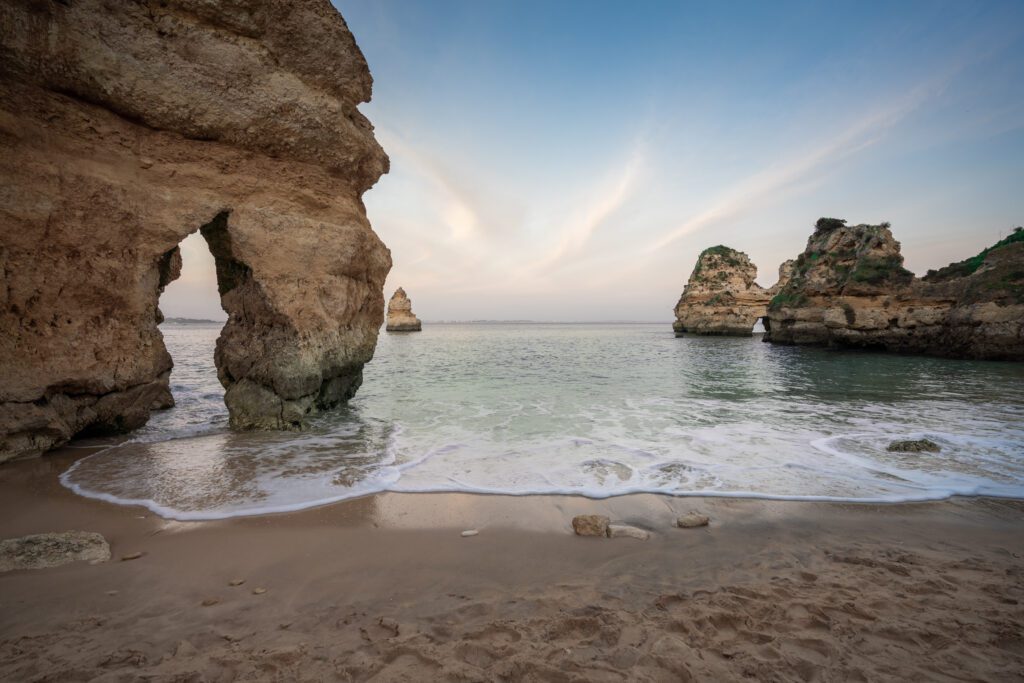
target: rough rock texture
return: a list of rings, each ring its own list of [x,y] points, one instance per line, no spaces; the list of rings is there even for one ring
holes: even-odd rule
[[[215,258],[221,302],[230,317],[217,344],[216,362],[233,425],[240,428],[294,428],[308,415],[350,398],[360,384],[362,365],[371,359],[384,310],[382,290],[391,254],[370,228],[360,196],[388,169],[388,160],[356,105],[369,100],[372,80],[364,59],[340,15],[327,0],[270,0],[214,3],[203,0],[139,2],[7,0],[0,4],[0,451],[0,460],[40,453],[78,434],[126,431],[144,424],[151,410],[172,404],[167,381],[172,364],[159,331],[158,294],[180,271],[179,241],[200,228]]]
[[[700,255],[681,297],[674,310],[676,317],[673,328],[677,336],[689,333],[709,335],[750,336],[757,320],[766,315],[768,302],[788,279],[792,262],[786,262],[780,267],[778,283],[770,289],[765,289],[756,283],[757,268],[745,253],[720,245],[704,250]]]
[[[710,519],[708,516],[695,512],[690,512],[676,518],[676,526],[680,528],[697,528],[709,525]]]
[[[931,440],[925,438],[914,440],[900,440],[891,442],[887,447],[887,451],[894,452],[906,452],[910,453],[931,452],[941,452],[940,446]]]
[[[888,224],[847,226],[842,219],[820,219],[803,252],[797,259],[793,277],[770,303],[765,341],[784,344],[808,344],[866,348],[951,357],[1024,360],[1024,231],[1020,230],[976,256],[918,279],[904,268],[899,244],[893,237]]]
[[[88,561],[93,563],[109,561],[111,555],[109,545],[102,535],[94,532],[74,531],[37,534],[0,541],[0,572],[22,569],[34,569],[54,567],[77,561]]]
[[[411,301],[407,296],[403,288],[399,287],[390,300],[388,305],[386,330],[398,332],[413,331],[421,331],[421,322],[412,312]]]
[[[608,535],[608,531],[610,520],[607,516],[599,515],[577,515],[572,520],[572,526],[576,535],[585,536],[596,536],[605,537]]]

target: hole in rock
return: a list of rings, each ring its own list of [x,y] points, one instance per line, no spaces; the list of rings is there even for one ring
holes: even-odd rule
[[[224,390],[218,379],[214,357],[217,339],[228,317],[221,305],[215,260],[202,233],[198,231],[183,239],[179,246],[182,263],[180,276],[168,284],[159,299],[159,307],[165,318],[159,327],[174,364],[169,382],[176,406],[168,410],[153,413],[152,419],[165,423],[159,426],[176,431],[194,429],[224,423],[228,416],[223,400]]]

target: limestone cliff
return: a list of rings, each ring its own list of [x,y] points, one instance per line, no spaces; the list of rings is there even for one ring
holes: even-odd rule
[[[779,272],[780,280],[773,288],[766,290],[756,283],[757,268],[745,253],[721,245],[704,250],[700,255],[681,297],[674,310],[677,319],[672,326],[678,337],[688,333],[710,335],[750,336],[757,320],[766,315],[767,304],[778,289],[785,283],[792,262],[784,263]]]
[[[1024,231],[1020,230],[977,256],[918,279],[904,268],[899,244],[893,237],[888,224],[847,226],[845,220],[821,219],[796,262],[793,277],[769,303],[766,340],[773,343],[845,346],[952,357],[1024,360]]]
[[[421,331],[421,322],[412,312],[411,302],[403,288],[399,287],[395,292],[390,300],[388,305],[386,330],[398,332]]]
[[[169,405],[168,377],[172,364],[158,328],[160,291],[180,272],[179,241],[200,229],[215,257],[221,302],[229,317],[218,343],[215,357],[233,427],[294,428],[309,415],[348,399],[360,384],[363,364],[371,358],[384,311],[382,290],[391,255],[369,226],[361,197],[388,168],[388,160],[357,105],[370,99],[372,80],[366,63],[343,19],[327,0],[256,0],[244,3],[173,0],[139,2],[4,0],[0,12],[0,460],[42,452],[78,434],[124,431],[143,425],[152,409]]]

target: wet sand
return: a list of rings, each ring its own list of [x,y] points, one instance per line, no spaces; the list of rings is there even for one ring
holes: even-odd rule
[[[755,679],[776,680],[1024,680],[1024,502],[981,499],[887,506],[628,496],[600,501],[569,497],[507,497],[452,494],[382,494],[297,513],[211,522],[170,523],[141,508],[121,507],[78,497],[57,484],[57,477],[80,452],[67,450],[42,459],[0,467],[0,538],[73,529],[102,532],[112,546],[111,562],[0,574],[0,679],[14,681],[448,680],[653,681]],[[570,519],[580,513],[599,513],[652,530],[651,540],[579,538],[571,534]],[[671,526],[676,515],[697,509],[713,517],[707,529],[683,530]],[[479,536],[462,538],[464,529],[479,529]]]

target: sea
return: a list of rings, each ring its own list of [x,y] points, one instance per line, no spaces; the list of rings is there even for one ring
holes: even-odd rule
[[[220,324],[165,323],[160,327],[175,364],[170,380],[176,407],[154,413],[146,427],[118,438],[72,442],[95,452],[75,462],[60,480],[78,494],[119,504],[144,506],[162,517],[179,520],[204,520],[292,511],[380,492],[465,492],[502,495],[562,494],[601,498],[641,492],[670,495],[890,503],[944,499],[956,495],[1024,498],[1024,364],[959,360],[770,345],[760,338],[675,337],[669,324],[427,324],[420,333],[381,333],[374,359],[365,367],[363,387],[346,407],[317,416],[305,432],[232,432],[212,358]],[[886,450],[891,441],[921,438],[933,440],[940,452],[903,453]]]

